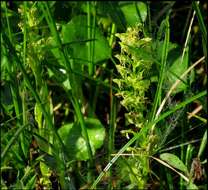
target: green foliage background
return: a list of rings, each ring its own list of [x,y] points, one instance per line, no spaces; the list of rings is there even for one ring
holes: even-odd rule
[[[206,181],[207,177],[204,169],[207,164],[205,153],[207,138],[206,120],[207,108],[206,90],[207,78],[206,72],[207,58],[207,32],[206,28],[207,14],[207,2],[180,3],[174,2],[141,2],[109,1],[69,2],[65,1],[37,2],[12,2],[1,2],[1,97],[0,112],[1,128],[1,189],[10,189],[123,189],[207,189]]]

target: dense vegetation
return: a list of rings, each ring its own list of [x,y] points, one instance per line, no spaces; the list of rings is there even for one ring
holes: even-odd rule
[[[1,2],[1,105],[0,110],[1,128],[1,189],[8,189],[165,189],[207,189],[205,168],[207,164],[205,153],[207,138],[206,120],[207,108],[206,90],[207,78],[206,72],[207,58],[207,32],[205,23],[207,23],[207,3],[203,2],[181,3],[168,1],[164,2],[95,2],[63,2],[11,2]]]

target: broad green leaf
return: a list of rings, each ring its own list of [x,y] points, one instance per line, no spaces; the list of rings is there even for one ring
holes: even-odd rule
[[[89,158],[87,148],[87,144],[84,138],[83,138],[80,125],[74,124],[75,123],[70,123],[62,126],[58,131],[59,134],[68,150],[69,153],[72,157],[72,159],[81,160],[88,160]],[[104,128],[98,119],[92,118],[87,118],[85,121],[89,138],[89,139],[93,154],[95,154],[96,149],[100,148],[103,144],[104,139],[105,135],[105,130]]]
[[[116,27],[118,31],[124,31],[126,30],[126,26],[125,18],[121,9],[120,8],[119,2],[113,1],[99,1],[101,2],[97,2],[97,10],[99,15],[101,15],[99,22],[103,24],[104,29],[106,29],[111,26],[110,25],[112,22],[115,23]]]
[[[169,90],[176,80],[182,80],[173,92],[173,94],[175,94],[183,91],[186,90],[187,86],[188,78],[186,75],[183,79],[180,78],[183,73],[188,69],[189,57],[189,51],[187,50],[185,54],[182,62],[181,61],[182,52],[180,46],[177,44],[169,42],[168,53],[166,71],[167,71],[165,77],[164,85],[167,90]],[[157,49],[156,49],[159,60],[161,60],[162,50],[162,46],[163,42],[159,42],[157,45]],[[192,72],[189,77],[190,77],[190,81],[193,82],[194,78],[194,73]]]
[[[126,22],[128,27],[131,26],[135,26],[135,24],[142,23],[146,20],[147,14],[147,7],[145,3],[141,2],[136,2],[138,3],[132,3],[126,4],[121,6],[121,9],[125,17]]]
[[[176,155],[169,153],[164,153],[160,155],[160,158],[164,161],[166,162],[173,167],[187,174],[188,173],[188,169],[187,168],[184,164]]]
[[[99,120],[94,118],[90,118],[86,119],[86,124],[89,137],[91,145],[92,146],[96,147],[94,148],[96,149],[100,148],[102,146],[105,135],[105,131],[104,128]]]
[[[74,16],[71,21],[65,25],[63,25],[61,34],[62,34],[63,43],[65,44],[66,48],[74,59],[76,60],[77,65],[75,65],[75,68],[80,68],[80,64],[88,64],[85,60],[91,61],[89,60],[88,59],[88,54],[89,42],[93,46],[94,43],[94,50],[93,54],[94,62],[99,62],[107,59],[110,58],[111,54],[111,50],[106,39],[101,32],[98,27],[92,28],[92,32],[94,29],[95,35],[96,36],[89,38],[88,39],[88,34],[87,17],[85,16]]]
[[[171,63],[177,58],[180,56],[180,46],[178,44],[169,42],[168,47],[168,53],[169,51],[168,60],[168,65],[170,65],[170,63]],[[156,52],[158,59],[161,60],[162,58],[162,53],[163,43],[165,42],[161,41],[153,41],[153,44],[152,44]]]
[[[172,64],[170,68],[168,69],[167,76],[167,84],[169,88],[174,84],[176,80],[180,79],[180,76],[187,70],[188,66],[188,54],[187,52],[184,56],[183,62],[181,62],[181,56],[180,56],[177,58],[175,60]],[[187,75],[185,78],[181,79],[181,81],[180,83],[174,91],[174,93],[177,93],[186,90],[187,86],[188,85],[184,83],[187,83]]]
[[[186,186],[187,190],[198,190],[198,187],[193,183],[191,182]]]
[[[51,146],[52,146],[48,140],[47,137],[44,136],[45,130],[43,129],[39,129],[39,134],[37,135],[36,133],[35,138],[35,139],[37,142],[40,149],[45,152],[49,154],[51,154],[50,149],[51,151]],[[52,135],[51,132],[47,130],[48,132],[48,134]]]

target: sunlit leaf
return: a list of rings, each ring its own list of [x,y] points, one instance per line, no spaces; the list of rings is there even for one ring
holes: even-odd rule
[[[147,7],[145,3],[141,2],[139,2],[132,4],[133,3],[126,4],[122,6],[121,5],[121,9],[124,15],[126,20],[127,26],[135,26],[135,24],[142,23],[146,20],[147,14]]]
[[[37,181],[36,175],[33,175],[28,181],[26,185],[25,184],[25,189],[34,189],[36,184],[36,179]]]
[[[75,123],[70,123],[62,126],[58,131],[59,134],[68,150],[69,153],[73,159],[81,160],[85,160],[89,159],[87,148],[87,144],[84,138],[83,138],[80,125],[74,124]],[[105,130],[104,128],[98,119],[92,118],[87,118],[85,121],[89,138],[89,139],[93,154],[95,154],[96,149],[100,148],[102,145],[104,140],[105,134]]]
[[[164,153],[160,155],[160,158],[164,161],[166,162],[173,167],[179,170],[185,172],[183,173],[188,173],[188,169],[187,168],[184,164],[176,155],[169,153]]]
[[[38,127],[41,128],[42,126],[42,112],[39,104],[36,103],[35,106],[34,111],[35,119],[38,124]]]
[[[189,190],[198,190],[198,187],[193,183],[191,182],[185,187]]]

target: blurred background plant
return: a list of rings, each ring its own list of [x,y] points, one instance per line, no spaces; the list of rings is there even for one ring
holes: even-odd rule
[[[99,1],[81,2],[70,2],[66,1],[58,2],[1,2],[1,105],[0,110],[1,128],[1,188],[6,189],[89,189],[90,187],[108,189],[120,188],[179,189],[207,189],[206,181],[207,177],[204,169],[207,163],[205,152],[207,137],[206,122],[207,104],[205,91],[207,82],[206,68],[207,60],[207,2],[181,2],[103,2]]]

